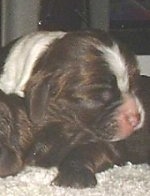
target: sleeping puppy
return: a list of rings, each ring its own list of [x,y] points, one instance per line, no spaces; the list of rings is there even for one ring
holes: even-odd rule
[[[70,33],[60,32],[39,32],[28,35],[18,40],[14,44],[2,51],[0,87],[8,96],[13,93],[23,98],[28,117],[28,122],[31,126],[30,131],[32,136],[30,140],[30,146],[22,156],[25,164],[37,165],[46,167],[57,166],[59,171],[58,175],[54,181],[55,184],[63,186],[82,187],[94,186],[96,183],[95,173],[101,171],[114,164],[122,164],[123,162],[114,144],[130,135],[142,127],[144,120],[144,110],[140,100],[136,95],[137,81],[139,76],[139,72],[135,56],[106,33],[101,31],[95,32],[83,31]],[[27,134],[22,127],[22,135]],[[8,175],[12,173],[8,169]],[[14,123],[18,123],[15,118]],[[4,52],[7,51],[8,55]]]
[[[117,132],[102,137],[110,137],[111,140],[115,140],[123,138],[130,134],[142,125],[144,118],[144,114],[143,109],[138,99],[135,95],[135,85],[139,72],[136,60],[132,53],[129,52],[124,48],[119,45],[105,33],[100,31],[96,33],[83,31],[83,32],[68,33],[60,32],[37,32],[26,36],[15,43],[8,52],[7,56],[3,56],[1,66],[0,89],[4,91],[7,94],[15,93],[22,97],[26,96],[28,112],[30,117],[33,122],[38,123],[42,118],[44,121],[46,115],[47,103],[56,103],[63,106],[60,111],[63,109],[66,103],[68,108],[70,103],[72,109],[79,105],[83,106],[83,110],[89,111],[94,109],[100,113],[104,110],[103,116],[107,115],[107,109],[109,114],[109,118],[113,119],[110,127],[115,126],[119,128]],[[96,119],[94,114],[94,120],[98,126],[94,125],[95,129],[99,128],[99,121],[101,118]],[[94,126],[93,119],[89,118],[91,121]],[[115,113],[115,118],[110,115]],[[111,101],[116,104],[110,104]],[[117,108],[117,112],[113,111]],[[123,130],[120,133],[119,129]]]

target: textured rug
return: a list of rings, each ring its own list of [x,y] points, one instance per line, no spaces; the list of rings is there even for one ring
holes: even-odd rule
[[[96,175],[98,182],[97,187],[93,188],[80,189],[78,190],[70,188],[60,188],[49,184],[57,174],[57,169],[53,168],[49,170],[40,168],[32,167],[27,167],[20,173],[16,176],[12,177],[12,176],[5,178],[4,179],[0,178],[0,195],[3,196],[81,196],[138,196],[150,196],[150,166],[145,164],[141,165],[133,165],[130,163],[122,167],[114,166],[115,167],[104,172],[100,173]]]

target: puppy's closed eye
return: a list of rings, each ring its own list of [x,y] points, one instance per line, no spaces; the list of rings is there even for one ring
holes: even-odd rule
[[[105,106],[110,103],[116,100],[120,95],[119,91],[118,91],[110,86],[109,85],[105,86],[107,85],[103,86],[96,86],[85,88],[84,88],[79,91],[78,92],[76,96],[80,102],[84,105],[91,105],[91,107],[98,106]],[[114,92],[114,91],[116,91],[115,95]]]
[[[102,92],[98,93],[100,94],[100,97],[103,102],[107,102],[111,100],[113,96],[113,93],[108,89],[104,89],[100,91]],[[98,97],[99,99],[99,96]]]

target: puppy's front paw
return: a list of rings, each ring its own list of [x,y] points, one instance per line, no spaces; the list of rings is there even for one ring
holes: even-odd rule
[[[79,188],[94,187],[97,183],[95,176],[90,170],[84,167],[79,165],[75,162],[71,162],[71,163],[64,165],[61,167],[57,176],[52,183],[58,186],[68,187]]]

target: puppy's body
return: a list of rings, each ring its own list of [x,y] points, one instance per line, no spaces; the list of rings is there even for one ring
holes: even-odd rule
[[[92,186],[96,184],[96,180],[94,175],[97,171],[101,171],[114,163],[119,164],[124,163],[125,160],[115,148],[118,143],[110,143],[110,141],[117,141],[127,137],[136,130],[142,127],[144,119],[144,111],[141,102],[136,95],[135,91],[136,87],[136,81],[139,76],[136,61],[133,55],[103,32],[87,32],[65,33],[61,32],[57,33],[51,38],[50,32],[40,32],[24,38],[16,42],[15,46],[11,48],[8,57],[2,67],[0,82],[0,87],[6,94],[15,93],[26,98],[24,99],[28,114],[23,110],[26,117],[27,121],[32,136],[25,154],[20,158],[29,164],[49,167],[57,164],[60,172],[54,182],[59,185],[81,187]],[[22,136],[25,134],[24,128],[22,128]],[[10,173],[9,168],[5,167],[9,175]],[[37,45],[39,50],[34,52]],[[20,126],[24,125],[20,120]],[[22,66],[18,69],[18,65]]]
[[[23,99],[15,95],[7,95],[0,91],[0,149],[1,153],[0,160],[0,176],[3,177],[10,175],[16,174],[17,173],[23,168],[25,159],[25,156],[31,144],[31,141],[33,141],[34,130],[31,131],[31,126],[25,111],[24,103]]]

